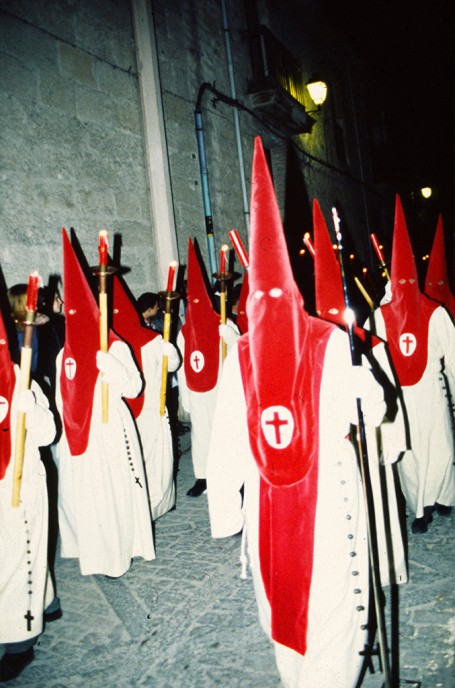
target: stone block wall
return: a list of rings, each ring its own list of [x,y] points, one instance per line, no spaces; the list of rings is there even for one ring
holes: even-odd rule
[[[133,0],[32,0],[0,0],[0,175],[0,225],[1,229],[0,264],[7,286],[26,279],[28,272],[38,269],[45,283],[50,274],[61,274],[61,227],[73,227],[90,265],[97,262],[97,233],[102,228],[109,229],[111,246],[117,236],[121,243],[121,264],[130,269],[125,278],[133,294],[164,288],[158,279],[156,241],[160,226],[153,226],[133,20]],[[209,265],[194,114],[199,89],[206,82],[228,97],[232,95],[225,39],[229,37],[237,99],[245,103],[248,82],[252,76],[244,0],[225,0],[229,32],[223,30],[222,2],[206,2],[153,0],[152,7],[165,125],[179,263],[185,264],[188,236],[197,240],[208,270]],[[280,207],[285,221],[289,202],[289,139],[276,134],[243,109],[239,115],[244,181],[248,195],[246,208],[242,187],[233,107],[206,91],[201,99],[201,106],[216,249],[228,241],[227,231],[237,227],[246,244],[253,137],[260,135],[269,152]],[[299,217],[293,223],[293,232],[311,231],[311,201],[316,196],[327,214],[335,200],[343,199],[353,236],[359,236],[359,249],[365,251],[365,207],[355,138],[348,138],[348,163],[340,166],[335,154],[333,136],[327,113],[321,110],[311,133],[292,138],[292,145],[299,168],[293,208]],[[333,43],[310,1],[279,3],[268,0],[257,0],[258,16],[289,48],[308,73],[321,66],[329,72]],[[343,56],[335,51],[338,73],[342,74]]]

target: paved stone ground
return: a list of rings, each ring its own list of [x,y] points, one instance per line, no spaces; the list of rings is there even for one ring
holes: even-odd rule
[[[134,561],[132,568],[120,579],[110,580],[100,576],[81,577],[77,561],[60,559],[57,551],[56,574],[64,616],[48,626],[35,648],[35,660],[20,677],[7,685],[28,688],[123,688],[141,686],[156,688],[277,688],[280,684],[271,645],[259,627],[251,578],[240,580],[239,537],[215,541],[210,536],[206,497],[189,498],[184,495],[193,482],[189,438],[186,434],[181,441],[183,450],[178,477],[177,508],[157,521],[155,536],[157,559],[153,562]],[[399,589],[399,639],[400,686],[418,686],[420,681],[423,688],[453,688],[455,623],[454,608],[454,515],[447,518],[435,517],[428,533],[422,536],[409,535],[410,582]],[[374,674],[366,673],[361,688],[379,688],[384,684],[377,659],[373,657]],[[386,595],[388,623],[391,607],[397,605],[388,591]]]

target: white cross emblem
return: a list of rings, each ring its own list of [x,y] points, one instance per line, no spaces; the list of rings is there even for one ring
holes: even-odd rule
[[[77,366],[76,362],[74,358],[69,357],[65,359],[64,364],[64,368],[66,377],[70,380],[74,379],[74,378],[76,374]]]
[[[294,419],[289,409],[283,406],[278,405],[266,408],[261,415],[261,427],[267,443],[272,447],[278,449],[284,449],[291,443],[294,429]]]
[[[200,373],[204,367],[205,363],[205,358],[201,351],[196,350],[191,353],[190,358],[190,365],[194,372]]]
[[[415,351],[417,343],[416,338],[412,333],[404,333],[400,335],[399,342],[399,347],[402,354],[407,357],[412,355]]]
[[[5,397],[1,396],[0,397],[0,422],[2,422],[5,418],[8,412],[9,405],[8,401]]]

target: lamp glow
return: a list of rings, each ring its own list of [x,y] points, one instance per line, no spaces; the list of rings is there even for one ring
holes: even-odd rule
[[[426,199],[430,198],[432,194],[432,190],[431,187],[422,187],[420,191],[422,196]]]
[[[326,99],[327,95],[327,85],[324,81],[317,79],[309,79],[311,80],[307,83],[307,87],[311,98],[317,107],[322,105]]]

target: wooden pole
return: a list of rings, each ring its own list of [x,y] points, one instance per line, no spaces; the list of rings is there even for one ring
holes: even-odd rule
[[[38,273],[34,273],[29,276],[27,292],[26,309],[26,316],[24,324],[24,336],[21,350],[20,373],[19,392],[27,391],[30,387],[30,375],[33,349],[32,344],[34,324],[37,304],[39,280]],[[20,497],[23,469],[26,433],[26,412],[19,411],[17,415],[13,477],[12,507],[17,508],[20,503]]]
[[[171,316],[171,311],[172,299],[176,297],[173,291],[174,279],[177,266],[177,262],[172,260],[169,266],[167,284],[165,295],[165,307],[163,333],[163,342],[170,342]],[[168,356],[163,354],[162,361],[161,390],[160,391],[160,416],[165,416],[166,400],[166,396],[168,369]]]

